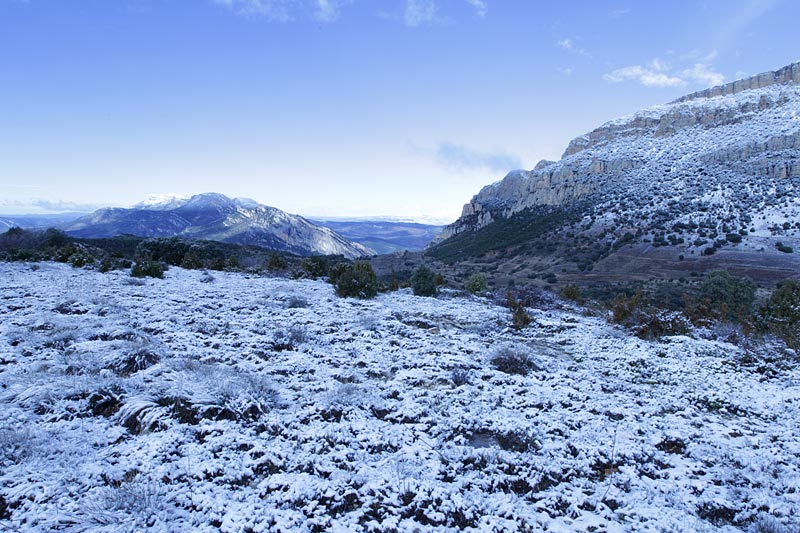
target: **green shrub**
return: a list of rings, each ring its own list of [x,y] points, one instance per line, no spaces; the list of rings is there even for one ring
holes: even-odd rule
[[[421,265],[413,272],[411,279],[411,285],[414,294],[418,296],[435,296],[437,291],[436,276],[434,272],[430,270],[427,266]]]
[[[186,269],[199,269],[203,268],[203,262],[195,251],[190,250],[185,253],[181,261],[180,266]]]
[[[575,284],[569,284],[564,286],[561,292],[562,295],[565,299],[570,300],[577,302],[581,302],[583,298],[579,287]]]
[[[740,321],[749,317],[752,311],[756,290],[755,284],[747,278],[735,276],[724,270],[716,270],[709,273],[702,282],[700,288],[700,299],[711,311],[718,318],[734,321]]]
[[[776,334],[785,340],[789,346],[795,349],[800,349],[800,281],[794,280],[786,280],[775,290],[760,311],[759,316],[760,329]]]
[[[131,277],[139,278],[150,277],[163,279],[165,269],[165,265],[161,262],[148,259],[143,259],[136,262],[133,266],[130,273]]]
[[[326,263],[322,257],[316,256],[312,256],[302,260],[301,267],[306,276],[312,278],[318,278],[328,276],[328,269]]]
[[[341,263],[331,268],[331,275],[329,279],[335,286],[337,295],[341,297],[353,297],[365,299],[371,298],[377,295],[378,289],[378,283],[376,275],[369,262],[365,261],[357,261],[353,264]]]
[[[472,274],[468,279],[465,285],[466,290],[473,294],[477,294],[485,291],[487,287],[486,276],[482,273],[478,272]]]
[[[274,272],[277,271],[282,271],[288,269],[288,264],[286,260],[280,255],[274,252],[269,259],[267,265],[267,269]]]

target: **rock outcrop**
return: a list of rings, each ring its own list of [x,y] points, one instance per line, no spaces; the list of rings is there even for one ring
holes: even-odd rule
[[[668,182],[675,201],[691,201],[691,194],[703,194],[703,188],[732,188],[774,190],[776,186],[770,180],[800,180],[800,62],[781,69],[688,95],[671,103],[655,107],[609,122],[571,141],[559,162],[542,161],[531,171],[513,171],[500,181],[485,187],[464,207],[460,219],[446,228],[437,243],[464,232],[474,231],[530,208],[545,206],[566,206],[593,197],[597,206],[614,207],[614,203],[623,200],[636,204],[630,197],[656,197],[666,194],[663,185]]]

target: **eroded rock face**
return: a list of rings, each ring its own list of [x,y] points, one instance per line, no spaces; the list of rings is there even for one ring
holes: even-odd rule
[[[500,218],[508,217],[529,207],[566,205],[596,195],[634,195],[669,176],[672,187],[680,188],[682,181],[692,181],[699,175],[732,180],[738,184],[749,179],[781,179],[800,177],[800,62],[781,69],[692,94],[668,104],[641,111],[631,116],[611,121],[571,142],[559,162],[542,161],[531,171],[512,171],[502,180],[483,188],[463,209],[461,218],[446,229],[437,242],[465,231],[475,231]]]

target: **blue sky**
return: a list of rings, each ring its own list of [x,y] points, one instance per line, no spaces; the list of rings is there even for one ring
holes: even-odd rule
[[[800,2],[785,0],[554,2],[498,0],[0,0],[0,212],[92,205],[130,205],[153,193],[196,193],[210,191],[245,197],[292,212],[313,216],[397,216],[453,220],[472,195],[513,168],[532,168],[541,158],[558,159],[569,140],[613,118],[713,85],[779,67],[800,59],[797,36]]]

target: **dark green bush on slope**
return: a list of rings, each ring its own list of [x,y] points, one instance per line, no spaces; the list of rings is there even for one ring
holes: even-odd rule
[[[740,321],[751,315],[755,299],[756,287],[754,283],[747,278],[734,276],[725,270],[716,270],[709,273],[701,284],[699,296],[702,304],[708,307],[709,311],[719,318],[732,321]]]
[[[433,296],[437,293],[436,274],[424,265],[420,265],[414,272],[411,278],[411,284],[414,294],[418,296]]]
[[[370,264],[365,261],[356,261],[354,264],[342,263],[335,265],[329,269],[329,281],[335,286],[337,295],[341,297],[353,297],[365,299],[372,298],[377,295],[378,289],[378,283],[376,275]]]
[[[794,280],[787,280],[782,283],[772,294],[760,311],[759,321],[761,330],[773,333],[784,339],[789,346],[795,349],[800,349],[800,281]]]

